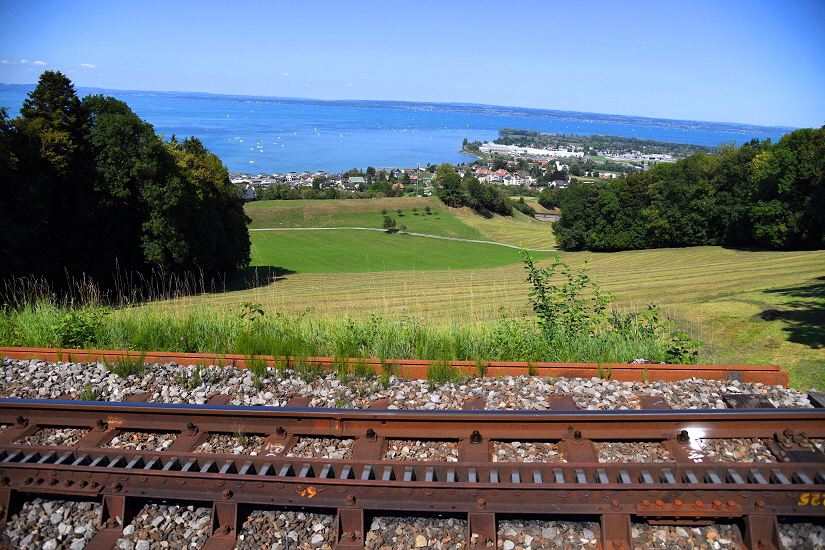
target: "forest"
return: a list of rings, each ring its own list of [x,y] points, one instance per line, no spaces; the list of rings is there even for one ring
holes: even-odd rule
[[[710,245],[737,247],[757,247],[782,250],[825,249],[825,126],[818,129],[799,129],[782,137],[779,142],[753,140],[739,147],[723,146],[719,155],[696,153],[675,163],[657,164],[649,170],[604,182],[572,184],[568,189],[546,189],[538,200],[544,207],[561,209],[561,219],[552,226],[558,245],[565,250],[617,251],[621,250]]]
[[[229,180],[226,167],[195,138],[163,140],[122,101],[100,95],[78,97],[70,80],[60,72],[46,71],[23,104],[20,116],[12,119],[0,108],[0,264],[0,280],[33,276],[41,277],[58,286],[70,279],[89,278],[106,288],[118,274],[153,271],[157,273],[188,272],[212,273],[231,272],[250,263],[250,244],[243,204]]]

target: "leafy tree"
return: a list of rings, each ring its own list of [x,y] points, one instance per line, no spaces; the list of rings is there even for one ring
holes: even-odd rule
[[[390,216],[386,215],[383,218],[383,227],[388,233],[394,230],[396,226],[396,219]]]
[[[785,136],[770,150],[759,153],[750,163],[753,185],[752,196],[754,203],[751,213],[754,237],[761,245],[779,249],[816,248],[825,248],[825,126],[817,130],[811,129],[797,130]]]
[[[438,166],[436,170],[436,182],[438,186],[437,193],[438,197],[448,206],[453,207],[461,207],[464,203],[464,197],[461,186],[461,178],[453,166],[449,162]]]
[[[194,138],[166,143],[123,102],[110,97],[90,96],[79,101],[70,82],[62,73],[46,71],[25,103],[20,117],[9,121],[4,111],[0,117],[0,187],[5,197],[0,209],[0,277],[36,275],[59,282],[68,276],[90,276],[103,286],[115,271],[159,269],[163,272],[193,270],[208,272],[230,271],[249,263],[250,246],[243,206],[223,164]]]

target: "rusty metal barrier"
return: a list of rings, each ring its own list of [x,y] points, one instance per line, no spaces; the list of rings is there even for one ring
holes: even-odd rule
[[[463,515],[467,518],[469,547],[496,547],[496,514],[600,517],[602,549],[632,549],[631,518],[640,518],[652,524],[707,525],[726,518],[744,521],[743,541],[748,550],[779,550],[777,517],[812,517],[825,522],[825,455],[817,446],[825,436],[825,409],[758,409],[721,411],[663,410],[659,398],[645,398],[642,411],[577,411],[566,398],[556,398],[550,411],[444,411],[352,410],[293,407],[249,407],[0,399],[0,528],[22,494],[93,497],[104,501],[101,525],[87,549],[112,548],[129,516],[135,501],[149,498],[212,502],[212,534],[204,549],[232,549],[241,522],[238,505],[316,508],[336,512],[336,550],[363,548],[365,541],[365,514],[386,510]],[[745,438],[764,441],[774,462],[708,462],[695,451],[697,440]],[[456,462],[385,459],[389,440],[452,441],[458,449]],[[553,442],[567,462],[493,462],[493,443],[503,441]],[[644,442],[667,450],[671,459],[663,462],[599,462],[597,442]],[[231,434],[238,426],[264,439],[261,452],[257,456],[194,452],[212,434]],[[302,437],[352,438],[351,454],[341,459],[292,457],[288,453]],[[173,434],[175,440],[165,451],[134,450],[104,446],[127,430]],[[21,441],[44,428],[77,428],[85,435],[72,446],[29,445]]]
[[[481,365],[486,376],[520,376],[529,375],[574,378],[608,377],[613,380],[638,382],[647,381],[663,381],[670,382],[694,378],[714,380],[731,380],[789,387],[789,372],[781,371],[779,366],[709,365],[659,364],[587,363],[509,362],[489,361]],[[0,347],[0,355],[16,359],[39,359],[49,361],[89,362],[103,360],[112,362],[129,357],[133,359],[143,356],[147,363],[176,363],[186,365],[215,365],[245,368],[249,356],[233,354],[210,354],[108,350],[73,350],[65,349]],[[401,376],[408,378],[427,379],[427,368],[435,362],[425,360],[365,358],[367,359],[343,359],[354,366],[360,363],[378,373],[383,369],[389,369]],[[299,359],[304,363],[330,369],[343,360],[327,357],[309,357]],[[452,361],[451,365],[471,376],[478,376],[478,365],[472,361]],[[257,360],[263,360],[271,367],[283,366],[287,367],[294,366],[296,359],[259,356]]]

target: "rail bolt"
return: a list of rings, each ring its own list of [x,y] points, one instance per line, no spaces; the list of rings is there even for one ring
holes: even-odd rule
[[[729,510],[733,510],[736,509],[736,502],[732,500],[728,500],[726,505]]]
[[[618,539],[614,539],[612,542],[612,548],[615,550],[622,550],[623,546],[622,540]]]
[[[478,430],[474,430],[471,435],[470,438],[470,443],[473,444],[480,444],[482,440],[482,436]]]
[[[477,501],[477,507],[480,509],[485,509],[486,507],[486,503],[485,499],[481,498],[480,497]]]
[[[620,509],[620,504],[618,500],[614,499],[611,502],[611,508],[616,511]]]
[[[688,434],[687,430],[683,430],[678,434],[677,438],[677,442],[682,443],[688,443],[690,440],[689,434]]]
[[[111,487],[112,491],[116,493],[121,491],[123,487],[122,486],[119,482],[116,482],[111,485]]]
[[[655,506],[656,508],[661,510],[664,506],[664,502],[662,500],[658,499],[655,502]]]
[[[350,494],[351,495],[347,495],[346,501],[349,506],[353,506],[356,502],[356,498],[355,496]]]
[[[228,500],[232,498],[233,494],[233,492],[232,491],[228,489],[224,489],[222,493],[222,497],[224,500]]]
[[[187,425],[187,431],[189,435],[196,435],[198,432],[198,428],[194,423],[190,422]]]
[[[0,479],[0,486],[8,486],[10,483],[10,479],[7,477],[3,477],[1,478]]]
[[[723,505],[722,506],[722,502],[719,500],[714,500],[712,503],[712,507],[716,510],[721,510]]]
[[[101,419],[97,419],[96,424],[96,429],[99,431],[105,431],[108,427],[108,423],[104,421]]]
[[[57,479],[53,478],[51,479],[50,479],[48,483],[50,486],[54,486],[58,484],[59,482]]]
[[[701,500],[695,500],[693,504],[693,505],[695,509],[699,510],[703,509],[704,505]]]
[[[280,436],[278,437],[283,437],[286,433],[286,431],[283,427],[279,426],[276,429],[276,435]]]
[[[757,544],[757,548],[760,550],[770,550],[771,546],[771,543],[765,539],[760,539]]]
[[[640,505],[642,509],[645,509],[649,508],[650,504],[650,501],[646,499],[643,499]]]
[[[28,424],[28,420],[22,416],[17,416],[16,419],[16,424],[20,427],[24,427]]]
[[[366,432],[366,439],[371,441],[375,441],[377,438],[376,433],[372,428],[368,428]]]
[[[674,500],[672,504],[674,509],[676,509],[678,510],[682,508],[683,504],[681,500],[677,499],[675,500]]]
[[[25,485],[29,485],[33,483],[33,478],[29,477],[25,479],[24,480],[23,482]]]
[[[756,510],[761,511],[765,509],[766,505],[765,501],[760,499],[755,502],[754,506]]]
[[[575,430],[577,431],[574,431],[573,439],[576,441],[581,441],[582,439],[582,434],[580,430]]]

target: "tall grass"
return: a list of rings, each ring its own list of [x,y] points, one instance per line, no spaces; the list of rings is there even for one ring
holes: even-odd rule
[[[99,324],[94,325],[83,342],[84,349],[112,349],[212,353],[218,354],[235,353],[251,357],[263,355],[298,358],[314,356],[349,358],[371,357],[400,359],[495,361],[627,362],[640,356],[655,361],[664,361],[671,343],[669,335],[652,333],[634,325],[634,317],[630,317],[624,331],[606,330],[584,335],[557,331],[550,333],[535,322],[534,318],[509,316],[475,323],[443,322],[432,324],[420,319],[405,317],[390,319],[374,315],[367,319],[265,313],[252,321],[238,310],[210,308],[205,305],[188,309],[167,310],[160,305],[108,310],[101,315],[99,307],[83,306],[43,298],[0,311],[0,345],[31,347],[61,347],[56,331],[63,319],[84,319],[93,314],[99,316]]]

